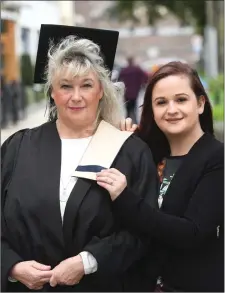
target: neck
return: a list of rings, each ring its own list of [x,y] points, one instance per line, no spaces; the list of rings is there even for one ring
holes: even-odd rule
[[[201,128],[200,125],[196,130],[191,132],[191,133],[192,134],[188,133],[182,135],[167,137],[168,141],[170,146],[171,156],[180,156],[185,155],[189,152],[192,147],[200,138],[204,133]]]
[[[94,134],[96,128],[94,123],[80,127],[81,126],[74,126],[69,125],[61,120],[62,119],[58,119],[56,122],[56,125],[60,138],[66,138],[70,139],[83,138],[91,136]]]

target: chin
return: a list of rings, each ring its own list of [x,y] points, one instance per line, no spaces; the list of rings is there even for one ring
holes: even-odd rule
[[[178,127],[180,128],[168,129],[168,128],[163,130],[163,132],[167,135],[171,136],[172,135],[180,135],[186,132],[188,130],[183,128]]]

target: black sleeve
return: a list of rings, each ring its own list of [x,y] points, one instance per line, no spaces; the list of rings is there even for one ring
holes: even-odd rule
[[[161,212],[153,208],[147,203],[143,201],[135,194],[127,188],[113,203],[115,211],[120,217],[126,227],[139,235],[147,237],[153,237],[167,244],[177,248],[191,248],[201,245],[205,238],[212,235],[216,235],[218,226],[223,222],[224,210],[224,177],[223,148],[215,154],[213,154],[200,181],[192,196],[187,209],[183,217],[178,217]]]
[[[23,260],[12,248],[7,240],[7,229],[4,216],[4,205],[7,194],[8,185],[10,184],[11,177],[12,177],[19,149],[20,144],[24,133],[24,129],[14,134],[7,139],[3,144],[1,148],[1,190],[1,206],[2,210],[1,215],[1,276],[2,292],[6,289],[8,279],[8,275],[11,269],[14,265]]]
[[[101,236],[93,238],[83,250],[90,252],[95,258],[98,264],[98,269],[97,273],[104,274],[123,274],[135,261],[140,259],[145,253],[148,247],[149,243],[141,241],[139,237],[130,233],[120,225],[120,221],[117,221],[116,232],[112,232],[113,223],[115,224],[116,220],[114,217],[113,209],[109,210],[106,209],[101,212],[106,214],[102,218],[108,219],[110,212],[111,216],[112,222],[106,221],[101,228]],[[145,199],[149,204],[154,206],[157,201],[158,187],[158,179],[151,153],[148,147],[146,146],[133,167],[133,173],[135,177],[131,186],[136,193],[139,200],[141,201]],[[103,199],[112,202],[107,192]],[[111,202],[108,206],[112,205]]]

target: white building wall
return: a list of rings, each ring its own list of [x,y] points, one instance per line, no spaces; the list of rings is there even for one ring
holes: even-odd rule
[[[20,12],[18,18],[16,34],[16,48],[18,57],[24,53],[23,50],[22,32],[22,28],[26,28],[30,30],[29,37],[29,43],[28,52],[30,55],[33,63],[35,63],[39,36],[39,32],[41,24],[61,24],[61,15],[59,3],[61,1],[26,1],[26,5],[25,5],[20,8]]]
[[[71,26],[75,25],[75,6],[76,2],[74,1],[60,1],[57,3],[59,3],[61,15],[61,22],[63,25],[67,25]]]

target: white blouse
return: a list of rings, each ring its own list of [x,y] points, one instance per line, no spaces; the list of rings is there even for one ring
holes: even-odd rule
[[[72,190],[77,181],[77,177],[71,177],[73,172],[79,164],[85,152],[92,137],[86,137],[88,138],[70,139],[61,139],[61,161],[60,184],[60,206],[62,221],[63,221],[64,214],[67,202],[70,196]],[[97,269],[97,262],[95,258],[88,252],[84,251],[80,253],[83,262],[85,274],[89,274],[94,273]]]
[[[66,205],[72,190],[74,186],[77,181],[77,177],[71,177],[71,176],[73,172],[79,164],[90,141],[92,137],[86,137],[88,138],[72,139],[61,139],[61,161],[60,184],[60,206],[62,221],[63,219]]]

